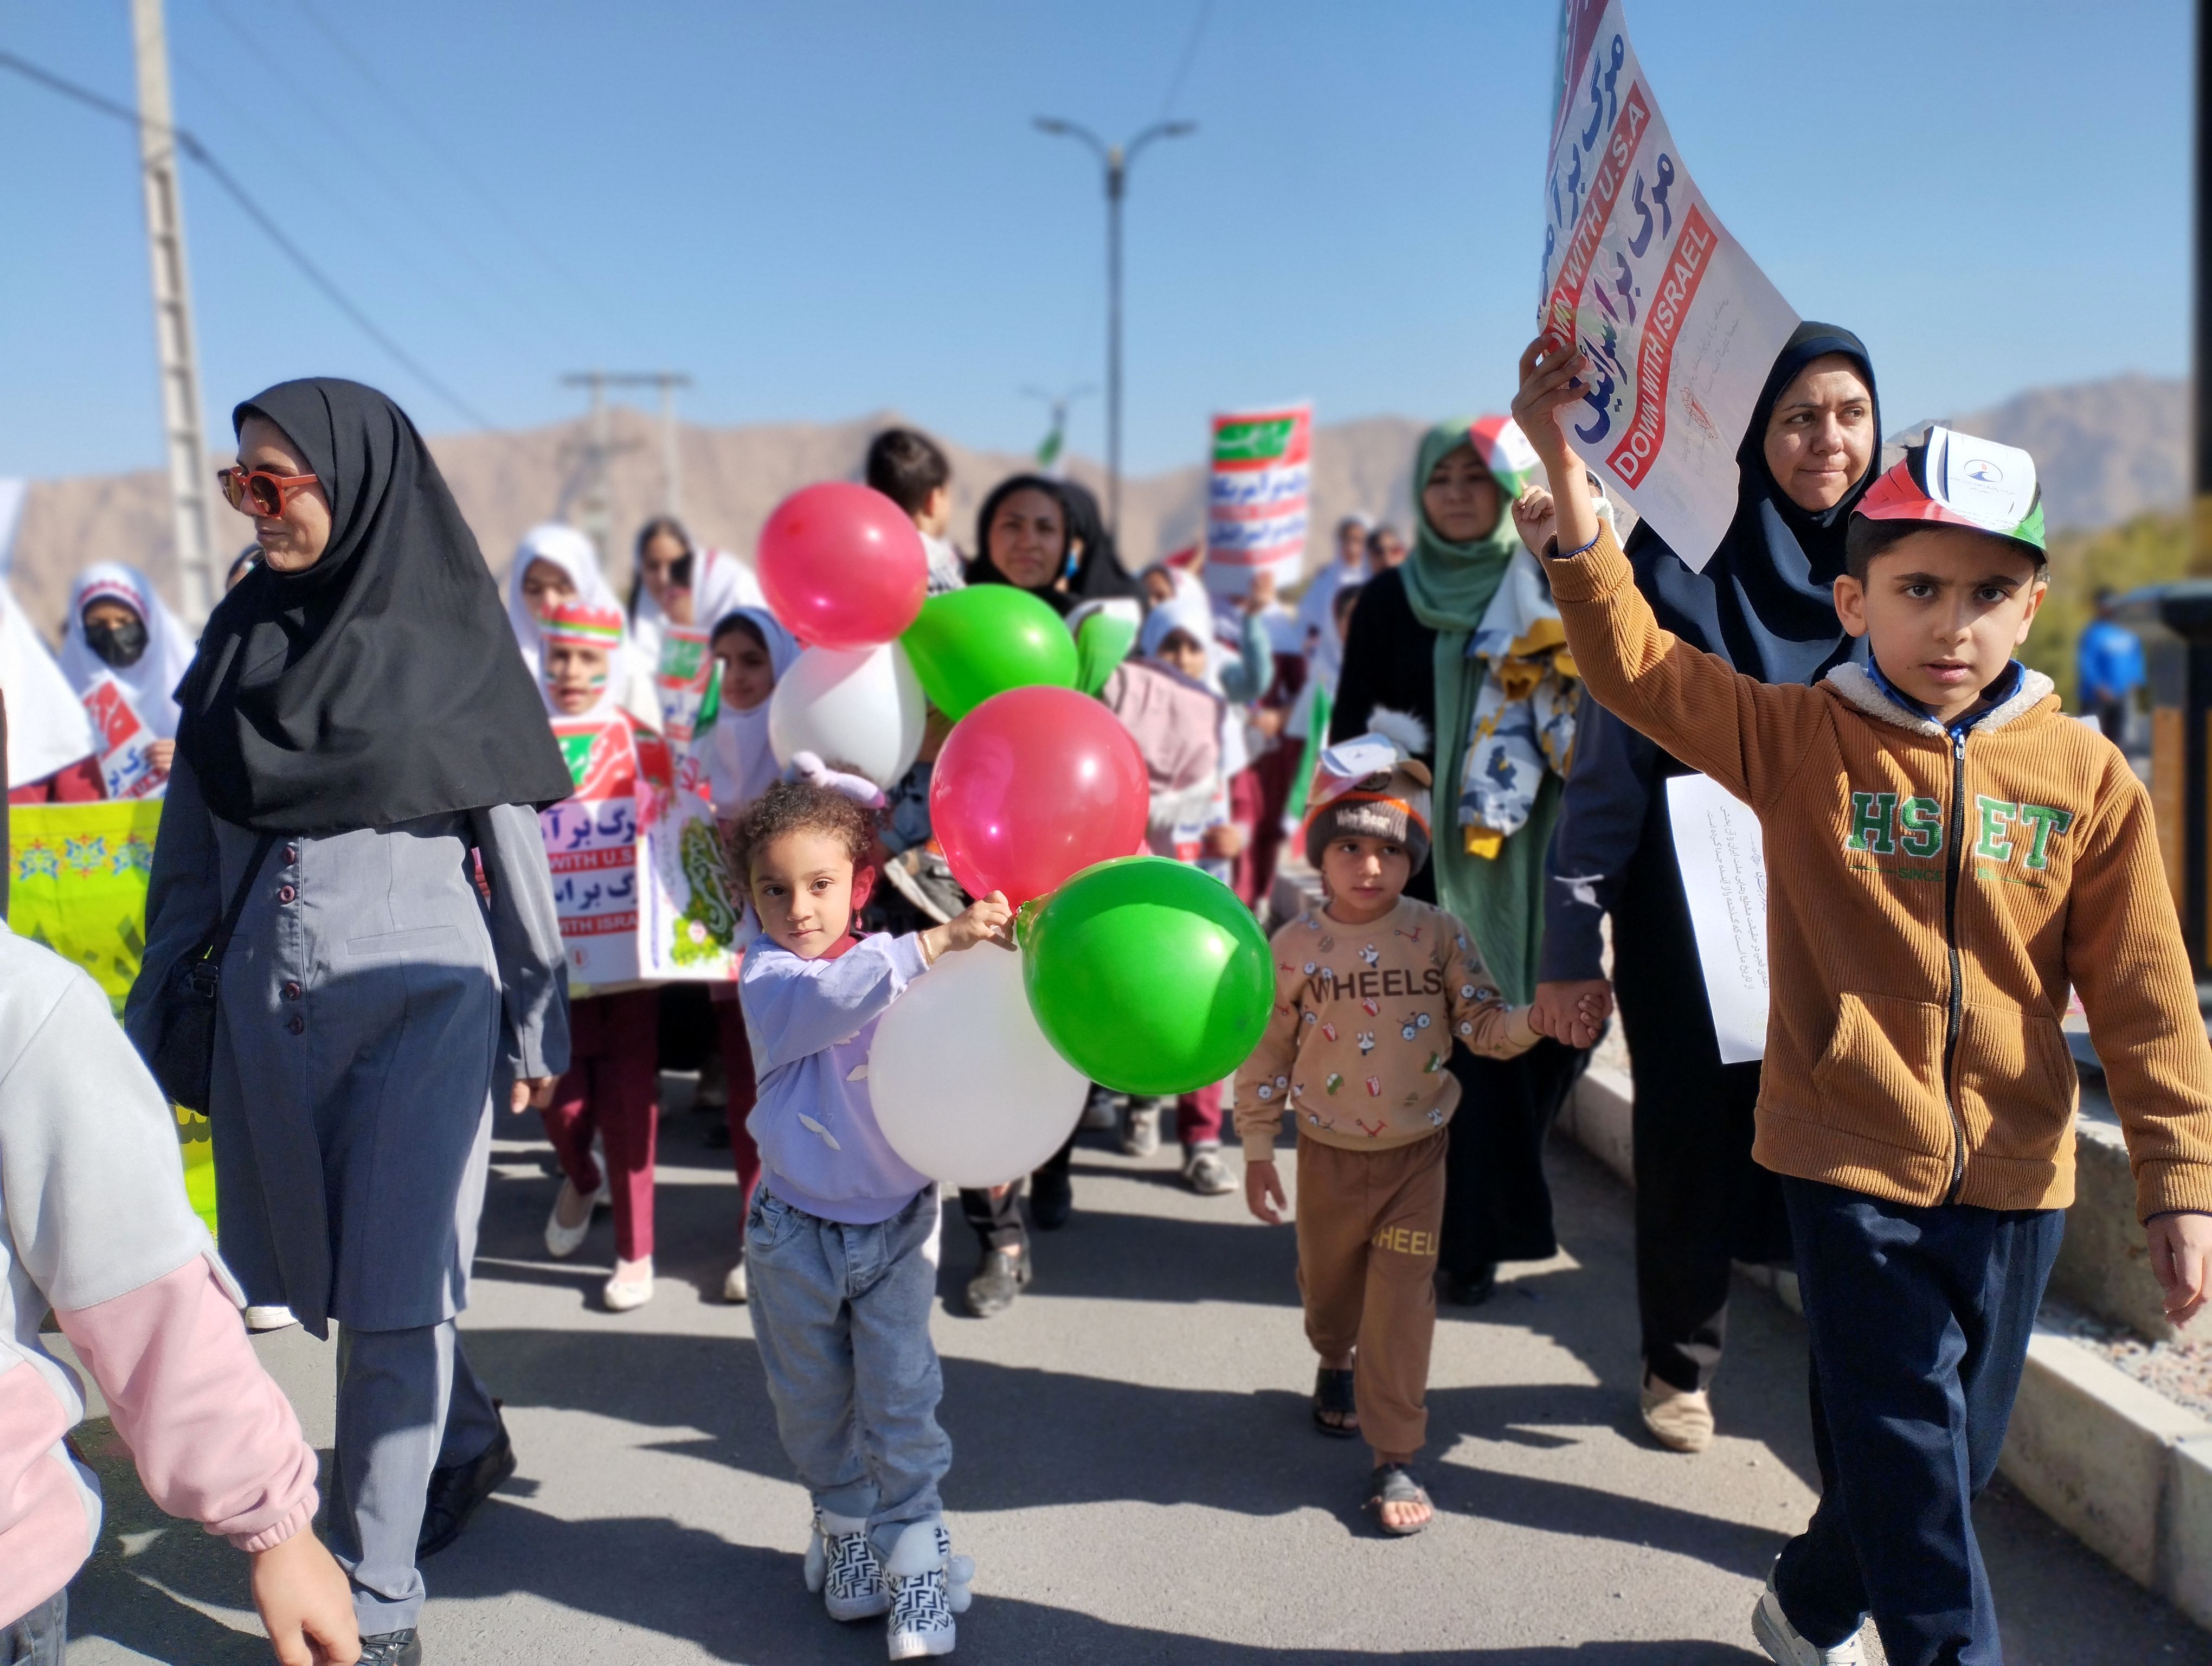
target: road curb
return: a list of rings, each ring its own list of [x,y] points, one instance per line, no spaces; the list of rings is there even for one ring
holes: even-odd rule
[[[2139,1383],[2065,1336],[2039,1328],[2032,1342],[1999,1469],[2021,1493],[2092,1550],[2204,1626],[2212,1626],[2212,1424]],[[1559,1128],[1633,1188],[1632,1085],[1626,1072],[1594,1065],[1578,1084],[1559,1118]],[[1794,1311],[1801,1310],[1794,1274],[1748,1267],[1742,1270]]]

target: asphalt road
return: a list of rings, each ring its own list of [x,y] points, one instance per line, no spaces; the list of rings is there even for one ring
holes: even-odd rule
[[[1038,1243],[1039,1282],[1011,1314],[981,1322],[957,1310],[974,1243],[949,1206],[938,1319],[955,1461],[945,1491],[956,1545],[980,1564],[958,1658],[978,1663],[1316,1663],[1380,1658],[1468,1666],[1702,1666],[1760,1661],[1747,1620],[1768,1565],[1812,1505],[1802,1327],[1761,1291],[1741,1286],[1717,1403],[1723,1438],[1698,1458],[1662,1453],[1635,1420],[1636,1346],[1626,1194],[1577,1149],[1556,1144],[1551,1161],[1565,1255],[1512,1268],[1490,1306],[1445,1312],[1436,1346],[1425,1474],[1441,1516],[1419,1538],[1383,1541],[1360,1515],[1365,1449],[1316,1436],[1304,1409],[1313,1364],[1298,1324],[1290,1233],[1250,1222],[1237,1197],[1200,1201],[1179,1188],[1168,1157],[1133,1163],[1101,1147],[1079,1156],[1075,1220]],[[800,1584],[807,1507],[776,1442],[744,1310],[714,1301],[735,1237],[735,1193],[722,1154],[702,1147],[696,1116],[664,1124],[659,1298],[620,1317],[592,1305],[613,1251],[603,1223],[574,1263],[548,1262],[538,1233],[555,1188],[549,1149],[520,1139],[498,1147],[467,1343],[511,1423],[521,1468],[459,1543],[429,1564],[425,1639],[431,1663],[860,1663],[884,1657],[878,1626],[836,1626]],[[100,1552],[73,1587],[71,1666],[267,1661],[246,1596],[245,1559],[151,1509],[106,1423],[94,1422],[84,1443],[106,1476],[111,1511]],[[2095,1559],[2001,1485],[1979,1512],[2013,1666],[2212,1661],[2212,1639]],[[259,1342],[319,1444],[331,1438],[331,1351],[294,1329]]]

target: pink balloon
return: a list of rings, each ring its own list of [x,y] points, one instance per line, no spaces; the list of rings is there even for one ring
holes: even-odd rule
[[[974,897],[1000,890],[1015,906],[1052,891],[1080,870],[1127,854],[1144,840],[1150,796],[1146,765],[1136,742],[1116,717],[1096,700],[1069,689],[1033,686],[1007,690],[987,699],[954,726],[934,766],[930,798],[933,830],[957,879]]]
[[[915,622],[927,593],[927,558],[913,520],[891,499],[862,484],[830,481],[805,488],[785,498],[762,529],[757,547],[757,573],[766,600],[775,616],[807,645],[844,650],[863,649],[891,641]]]

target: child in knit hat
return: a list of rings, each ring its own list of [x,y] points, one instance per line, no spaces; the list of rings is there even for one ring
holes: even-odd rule
[[[1413,757],[1425,740],[1413,721],[1377,711],[1377,732],[1326,749],[1319,761],[1304,830],[1308,857],[1324,879],[1326,906],[1296,917],[1273,935],[1279,997],[1262,1040],[1237,1076],[1236,1124],[1245,1151],[1247,1204],[1261,1221],[1279,1225],[1286,1200],[1273,1150],[1286,1107],[1297,1128],[1298,1274],[1308,1338],[1321,1359],[1313,1398],[1313,1420],[1325,1436],[1364,1435],[1375,1458],[1366,1501],[1386,1534],[1411,1535],[1427,1523],[1431,1505],[1408,1467],[1423,1444],[1448,1124],[1460,1097],[1460,1084],[1446,1067],[1455,1041],[1486,1057],[1515,1057],[1537,1041],[1526,1009],[1507,1007],[1465,927],[1449,913],[1402,894],[1430,854],[1431,772]],[[1599,1017],[1585,1012],[1589,1037],[1594,1042]]]

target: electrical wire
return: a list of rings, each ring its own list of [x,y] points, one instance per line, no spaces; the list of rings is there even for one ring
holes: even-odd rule
[[[308,0],[300,0],[299,9],[310,25],[400,119],[426,150],[482,200],[508,232],[550,271],[567,283],[604,319],[627,332],[631,322],[620,316],[602,295],[579,277],[509,211],[505,201],[441,143],[423,119],[393,90]]]
[[[1211,16],[1212,0],[1200,0],[1189,37],[1162,106],[1160,119],[1166,120],[1172,117],[1182,90],[1194,64]]]
[[[408,189],[385,165],[332,117],[324,102],[310,99],[300,102],[361,168],[461,262],[474,270],[488,288],[500,291],[510,317],[534,310],[503,275],[478,257],[446,225],[422,205],[422,192]],[[446,277],[439,264],[419,258],[404,240],[393,240],[418,276],[465,310],[482,326],[523,353],[544,356],[543,344],[522,341],[501,314],[488,309]],[[289,151],[290,145],[228,96],[227,85],[179,50],[172,41],[171,54],[234,119],[259,135],[264,143],[282,154]],[[204,0],[210,15],[235,37],[240,48],[267,58],[258,40],[231,15],[220,0]]]
[[[47,70],[10,52],[0,50],[0,69],[6,69],[71,100],[141,130],[149,127],[166,132],[178,150],[194,160],[323,296],[403,368],[467,420],[481,429],[497,431],[496,425],[451,388],[388,334],[307,254],[206,147],[185,129],[148,122],[137,111]]]

